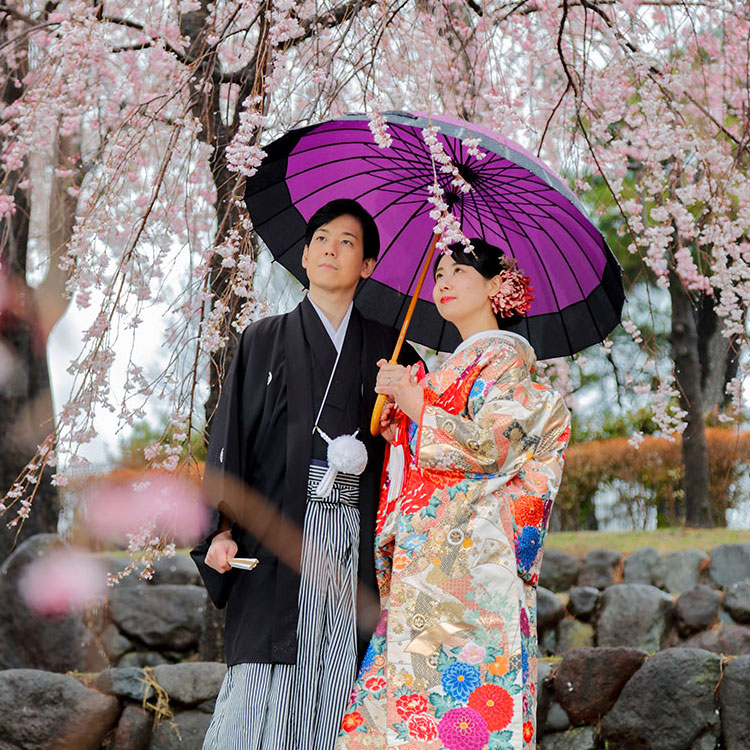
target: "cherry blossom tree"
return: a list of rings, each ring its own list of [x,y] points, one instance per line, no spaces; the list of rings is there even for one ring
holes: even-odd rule
[[[238,331],[262,311],[262,296],[253,286],[258,246],[242,202],[243,182],[263,159],[263,144],[291,127],[354,111],[378,112],[399,109],[454,113],[516,139],[557,168],[583,194],[598,180],[607,196],[592,208],[615,211],[622,237],[653,297],[669,295],[673,350],[663,351],[629,304],[623,326],[633,342],[621,387],[635,405],[647,401],[663,434],[682,436],[688,524],[708,524],[704,413],[723,400],[724,384],[734,408],[718,418],[740,417],[747,365],[738,353],[746,335],[750,199],[745,171],[748,153],[748,11],[741,0],[626,0],[616,3],[592,0],[301,0],[106,0],[0,0],[0,85],[2,89],[0,229],[5,300],[21,294],[30,304],[12,320],[36,346],[37,361],[6,343],[13,362],[27,373],[29,386],[15,397],[21,410],[46,389],[43,344],[50,326],[36,323],[39,288],[28,285],[30,269],[44,267],[65,284],[65,300],[94,312],[80,351],[68,365],[77,380],[71,397],[54,418],[38,419],[28,457],[2,453],[6,522],[21,526],[43,485],[42,470],[58,459],[53,485],[66,484],[67,470],[81,464],[80,447],[95,436],[92,417],[100,409],[113,411],[125,427],[143,418],[149,399],[169,404],[173,417],[162,439],[146,449],[151,466],[179,471],[185,445],[201,422],[200,383],[211,385],[204,416],[209,423]],[[109,376],[115,344],[137,350],[145,311],[157,303],[165,308],[163,337],[172,355],[165,370],[153,378],[134,355],[123,397],[113,395]],[[702,358],[720,363],[708,400],[701,385],[701,311],[711,309],[712,352]],[[66,227],[45,243],[29,243],[29,222],[35,213]],[[563,389],[586,367],[586,359],[551,364],[545,371]],[[162,553],[165,541],[134,533],[130,544],[152,556]],[[34,207],[52,196],[60,207],[44,212]],[[12,318],[4,305],[2,336]],[[656,303],[645,314],[657,318],[661,309]]]

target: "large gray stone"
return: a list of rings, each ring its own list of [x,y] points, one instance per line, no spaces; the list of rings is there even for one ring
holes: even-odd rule
[[[114,624],[110,622],[105,627],[100,635],[100,642],[107,656],[111,663],[115,663],[126,653],[133,648],[132,642],[124,636]]]
[[[700,584],[679,596],[674,606],[675,622],[680,635],[686,637],[710,627],[718,619],[720,597],[719,593],[714,589],[704,584]]]
[[[577,578],[577,585],[583,587],[588,586],[603,590],[613,583],[616,570],[620,566],[621,557],[620,553],[604,548],[599,548],[590,551],[585,557]]]
[[[624,562],[623,571],[623,579],[625,583],[639,583],[647,585],[652,585],[653,581],[653,570],[659,558],[659,553],[657,549],[649,546],[637,550],[626,557]]]
[[[116,696],[129,698],[139,703],[154,696],[154,689],[149,684],[142,669],[134,667],[123,667],[107,669],[101,672],[96,679],[95,686],[100,692]]]
[[[697,649],[673,648],[654,654],[625,685],[613,708],[602,721],[602,738],[607,741],[609,750],[685,750],[699,741],[703,744],[706,736],[713,737],[715,745],[720,733],[719,719],[714,700],[714,693],[721,676],[721,661],[717,655]]]
[[[203,626],[204,610],[207,604],[207,595],[204,588],[191,585],[152,585],[143,584],[134,587],[114,588],[110,604],[110,615],[119,628],[131,639],[136,639],[153,648],[165,648],[183,650],[196,646]]]
[[[693,549],[691,550],[679,550],[667,553],[659,558],[653,570],[653,585],[674,594],[680,594],[693,588],[700,582],[702,566],[709,556],[701,550]]]
[[[146,750],[150,741],[153,715],[139,706],[128,704],[124,709],[114,734],[112,750]]]
[[[555,592],[561,592],[569,590],[575,584],[581,564],[579,559],[565,552],[549,548],[544,551],[540,573],[539,584],[548,589]]]
[[[538,641],[538,650],[541,657],[551,656],[557,654],[557,640],[556,629],[547,629],[540,633]]]
[[[722,731],[726,750],[747,750],[750,739],[750,654],[731,660],[725,667],[719,691],[719,702],[720,706]]]
[[[561,655],[571,650],[594,646],[595,634],[593,626],[588,623],[583,623],[572,618],[566,618],[559,623],[557,633],[556,654]]]
[[[171,700],[186,705],[195,706],[205,701],[216,698],[227,671],[226,665],[218,662],[187,662],[183,663],[157,666],[154,670],[154,679],[166,692]]]
[[[750,543],[743,544],[730,544],[720,545],[712,549],[710,553],[711,560],[709,571],[709,577],[711,581],[720,587],[725,588],[736,582],[750,579]]]
[[[682,643],[682,647],[698,648],[719,654],[739,656],[744,655],[750,655],[750,627],[730,624],[701,632],[691,637]]]
[[[717,750],[717,748],[724,748],[724,744],[719,744],[720,740],[717,736],[713,728],[709,728],[694,741],[689,750]]]
[[[571,615],[584,622],[588,622],[593,617],[597,610],[600,597],[600,592],[597,588],[588,586],[584,587],[580,587],[576,586],[571,588],[569,592],[569,599],[567,608]]]
[[[547,712],[546,719],[544,726],[544,733],[562,732],[570,727],[570,721],[568,716],[559,703],[552,701]]]
[[[211,720],[211,715],[198,711],[186,711],[175,715],[173,720],[160,722],[154,729],[149,750],[201,750],[204,737]]]
[[[561,733],[557,733],[545,736],[539,746],[540,750],[596,750],[596,740],[594,730],[590,727],[576,727]]]
[[[201,581],[197,567],[190,557],[186,554],[177,553],[173,557],[159,559],[154,565],[154,574],[152,579],[152,583],[157,585],[168,584],[183,585],[187,584],[194,585],[200,585]]]
[[[41,534],[28,538],[6,559],[0,568],[0,601],[4,602],[3,614],[0,618],[0,669],[23,668],[34,668],[57,672],[78,671],[97,671],[107,666],[108,660],[97,639],[84,624],[81,614],[49,618],[37,616],[26,607],[18,592],[19,579],[28,564],[47,554],[56,547],[62,546],[64,542],[55,534]]]
[[[602,648],[583,648],[567,653],[558,668],[554,684],[556,698],[565,710],[573,724],[594,724],[613,706],[624,686],[643,664],[647,657],[646,653],[640,650],[625,648]]]
[[[552,592],[540,586],[537,591],[537,624],[540,632],[549,629],[554,628],[557,624],[564,616],[564,608],[562,603],[558,597]]]
[[[145,667],[153,667],[164,664],[168,664],[169,660],[161,653],[156,651],[131,651],[121,656],[116,666],[124,668],[136,668],[141,669]]]
[[[546,718],[551,706],[554,701],[554,672],[555,666],[550,662],[543,660],[538,660],[537,667],[536,698],[537,706],[537,726],[541,732],[546,723]]]
[[[750,623],[750,580],[733,583],[729,585],[723,599],[723,606],[725,610],[729,612],[734,621],[740,624],[745,624]]]
[[[25,669],[11,669],[0,673],[0,748],[7,750],[98,750],[104,738],[115,725],[119,712],[118,699],[83,686],[79,681],[69,676],[45,671]]]
[[[213,715],[215,711],[216,703],[216,699],[212,699],[201,703],[196,706],[196,710]]]
[[[657,651],[665,645],[671,626],[672,599],[669,594],[654,587],[641,584],[623,584],[610,586],[603,592],[597,627],[597,646],[620,646],[634,648],[646,651]]]

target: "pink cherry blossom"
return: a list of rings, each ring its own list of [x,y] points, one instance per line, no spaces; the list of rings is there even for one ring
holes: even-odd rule
[[[82,609],[89,603],[105,594],[106,588],[106,572],[101,562],[83,550],[68,547],[51,549],[45,554],[28,564],[19,579],[19,591],[24,601],[31,611],[38,615],[49,617],[62,616]]]
[[[95,538],[111,542],[126,542],[129,536],[148,528],[155,535],[174,540],[179,544],[193,543],[204,534],[207,520],[207,511],[200,499],[197,486],[194,481],[154,471],[146,474],[143,479],[136,482],[104,484],[95,491],[86,507],[86,527]]]

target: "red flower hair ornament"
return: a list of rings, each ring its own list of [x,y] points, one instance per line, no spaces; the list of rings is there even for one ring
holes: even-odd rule
[[[501,286],[497,293],[490,298],[493,312],[501,317],[524,316],[528,311],[535,296],[530,277],[524,275],[522,271],[516,267],[515,262],[509,259],[503,259],[506,268],[500,272]]]

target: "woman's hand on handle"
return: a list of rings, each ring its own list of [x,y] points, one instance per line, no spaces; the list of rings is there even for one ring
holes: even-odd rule
[[[227,560],[236,556],[238,551],[238,547],[231,535],[231,531],[227,530],[218,534],[213,538],[205,559],[207,565],[220,573],[228,572],[231,568]]]
[[[375,391],[380,394],[384,394],[394,401],[397,406],[414,422],[419,422],[423,408],[424,400],[423,386],[417,383],[411,373],[410,369],[397,364],[392,364],[382,358],[376,364],[380,368],[377,378]]]
[[[395,403],[390,399],[385,405],[381,414],[380,421],[380,433],[383,438],[390,443],[394,443],[396,436],[396,427],[393,422],[393,418],[395,410]]]

